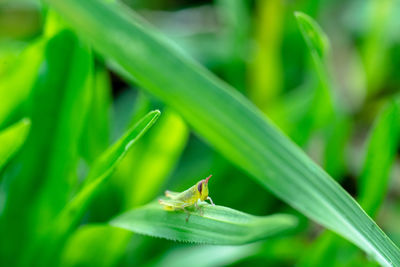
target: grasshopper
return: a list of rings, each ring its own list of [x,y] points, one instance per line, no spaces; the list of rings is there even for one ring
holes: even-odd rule
[[[208,186],[208,182],[212,175],[210,175],[205,179],[201,180],[191,187],[183,192],[179,192],[165,191],[165,196],[169,198],[168,200],[163,199],[159,199],[159,203],[162,205],[165,210],[171,211],[178,210],[182,210],[188,213],[187,221],[190,215],[185,208],[190,207],[194,205],[197,210],[199,208],[198,204],[199,200],[202,201],[209,200],[213,206],[214,204],[212,200],[208,195],[209,193]]]

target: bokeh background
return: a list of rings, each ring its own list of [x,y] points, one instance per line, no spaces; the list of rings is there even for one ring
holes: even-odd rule
[[[91,103],[75,103],[70,114],[61,114],[59,108],[72,94],[68,94],[71,86],[63,84],[63,77],[72,73],[61,73],[53,80],[40,81],[40,72],[63,69],[71,51],[81,44],[69,32],[53,41],[55,47],[69,41],[72,46],[54,50],[58,57],[45,61],[43,43],[45,38],[54,35],[57,16],[38,0],[2,0],[0,4],[0,125],[2,129],[32,114],[33,126],[37,120],[39,125],[18,154],[1,172],[0,215],[16,213],[1,221],[1,259],[14,265],[28,250],[28,240],[42,231],[51,219],[50,212],[59,209],[51,200],[61,197],[57,188],[70,187],[64,199],[70,198],[84,178],[91,163],[130,126],[150,110],[160,109],[162,114],[158,122],[130,151],[92,202],[79,226],[71,235],[60,253],[60,266],[248,266],[363,266],[375,264],[353,245],[309,220],[265,190],[225,159],[192,130],[177,113],[116,72],[114,65],[94,51],[94,79]],[[389,104],[398,98],[400,57],[400,2],[393,0],[262,0],[254,1],[238,0],[194,1],[172,0],[125,0],[126,8],[133,9],[184,51],[252,101],[288,136],[347,190],[351,195],[369,205],[367,196],[362,195],[361,177],[367,172],[376,171],[376,178],[388,181],[377,185],[382,187],[382,198],[370,208],[370,213],[396,244],[400,244],[400,171],[398,133],[394,132],[393,142],[368,160],[367,151],[372,129]],[[120,213],[151,201],[168,189],[182,191],[212,173],[210,195],[216,204],[230,207],[255,215],[264,215],[280,212],[292,213],[300,218],[300,225],[295,231],[257,243],[239,247],[205,246],[181,243],[134,234],[109,226],[106,222]],[[317,21],[330,40],[325,60],[326,83],[322,85],[294,15],[294,11],[302,11]],[[82,129],[65,141],[54,128],[67,132]],[[82,73],[84,62],[78,62],[71,70],[77,78]],[[86,116],[79,111],[82,104],[89,106]],[[56,174],[66,167],[69,173],[64,176]],[[21,162],[30,162],[28,167],[21,171]],[[65,181],[60,183],[50,177],[57,177]],[[20,177],[30,177],[28,182]]]

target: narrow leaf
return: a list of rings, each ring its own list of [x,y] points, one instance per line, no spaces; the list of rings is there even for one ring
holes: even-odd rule
[[[396,154],[396,150],[398,142],[398,135],[400,130],[398,121],[399,115],[399,106],[394,100],[386,105],[380,114],[376,119],[374,125],[369,134],[365,159],[358,186],[359,188],[359,194],[358,198],[361,205],[372,217],[376,217],[379,206],[383,202],[387,189],[390,171]],[[346,256],[341,256],[343,264],[356,256],[357,254],[352,245],[330,231],[324,231],[306,252],[300,262],[300,266],[318,266],[322,265],[326,266],[332,257],[336,257],[341,253],[346,252]],[[332,266],[337,266],[341,263],[332,264]]]
[[[78,182],[76,168],[79,159],[78,144],[89,98],[87,86],[90,82],[91,71],[93,60],[89,47],[81,42],[71,30],[60,30],[45,43],[45,51],[39,74],[29,95],[29,116],[32,121],[32,126],[22,152],[10,168],[6,175],[9,185],[3,213],[0,219],[0,265],[13,266],[21,257],[22,251],[39,235],[46,229],[48,224],[53,221],[58,212],[68,201]],[[20,255],[15,258],[11,255]]]
[[[30,128],[31,123],[29,118],[25,118],[20,121],[16,123],[4,130],[0,132],[0,170],[20,148],[24,143]]]
[[[139,17],[120,4],[109,4],[95,0],[71,0],[67,2],[60,0],[45,0],[58,11],[103,54],[119,63],[141,86],[162,100],[181,114],[184,119],[201,135],[207,140],[223,155],[232,162],[246,171],[264,187],[269,189],[279,197],[309,217],[350,240],[371,255],[384,266],[400,265],[400,251],[396,246],[361,208],[350,195],[300,149],[284,135],[258,110],[247,99],[192,60],[183,54],[168,40],[147,24]]]
[[[92,96],[89,110],[82,133],[80,149],[85,160],[91,164],[96,158],[100,154],[105,151],[109,144],[110,135],[109,116],[111,104],[111,84],[109,76],[108,78],[108,73],[104,66],[100,63],[95,65],[94,74],[94,79],[92,87]]]
[[[307,15],[301,12],[295,12],[295,16],[301,32],[304,39],[310,52],[315,71],[319,82],[315,90],[312,102],[307,115],[303,119],[305,124],[310,124],[306,128],[311,134],[311,130],[325,126],[332,120],[335,110],[335,106],[333,100],[333,92],[331,83],[325,63],[325,56],[329,47],[329,41],[326,35],[320,27],[317,22]]]
[[[43,59],[43,53],[46,42],[45,38],[41,38],[26,47],[12,64],[3,64],[7,66],[4,73],[0,73],[0,99],[3,100],[0,106],[0,126],[6,123],[18,113],[18,110],[27,99],[31,91],[38,73],[40,65]]]
[[[158,194],[161,186],[169,176],[177,164],[186,144],[189,133],[188,129],[182,118],[171,110],[165,109],[164,115],[151,133],[141,140],[146,141],[142,146],[138,146],[132,149],[132,153],[129,161],[124,164],[127,175],[131,181],[126,181],[125,184],[126,207],[130,209],[149,202]],[[152,167],[157,165],[157,169]],[[129,170],[126,169],[130,166]]]
[[[76,227],[94,195],[99,188],[106,180],[124,156],[129,148],[152,126],[160,115],[160,111],[153,111],[148,114],[134,126],[128,130],[124,136],[102,154],[98,160],[94,164],[94,166],[88,176],[87,181],[83,187],[59,214],[54,223],[39,242],[34,247],[28,255],[28,262],[34,262],[38,266],[47,266],[55,261],[58,254],[61,248],[71,231]],[[40,250],[40,258],[36,256]]]
[[[184,212],[180,211],[173,212],[164,210],[159,203],[155,202],[127,212],[117,217],[110,222],[111,225],[138,233],[178,241],[209,244],[228,245],[239,245],[257,241],[293,228],[297,225],[297,220],[295,216],[280,214],[261,217],[255,216],[225,207],[206,205],[201,206],[199,210],[191,212],[187,221],[186,219],[188,215]]]
[[[373,217],[374,217],[380,205],[383,201],[386,194],[391,168],[397,153],[398,142],[399,140],[400,126],[397,119],[400,117],[399,106],[394,102],[388,104],[377,119],[369,137],[366,155],[360,179],[360,189],[359,198],[361,206]]]
[[[320,58],[323,58],[329,48],[329,43],[328,39],[326,35],[320,27],[312,18],[305,14],[301,12],[295,12],[295,16],[300,27],[302,34],[305,39],[308,46],[312,53],[316,53]]]

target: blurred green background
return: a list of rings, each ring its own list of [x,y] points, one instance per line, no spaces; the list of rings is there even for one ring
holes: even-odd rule
[[[15,154],[3,164],[0,158],[0,266],[34,266],[35,245],[60,211],[82,187],[90,168],[99,156],[127,130],[151,110],[158,109],[162,112],[159,120],[128,152],[88,205],[75,227],[68,232],[62,245],[52,249],[50,244],[41,248],[57,255],[51,266],[328,266],[376,266],[374,262],[355,246],[311,221],[264,189],[210,146],[208,142],[194,132],[175,110],[141,89],[135,82],[118,72],[118,66],[89,45],[53,10],[39,1],[29,0],[2,0],[0,4],[0,131],[4,130],[27,117],[31,120],[29,133],[23,133],[23,140],[0,139],[0,149],[16,143]],[[180,0],[124,0],[126,9],[132,9],[165,35],[184,53],[192,57],[248,98],[286,134],[350,193],[396,244],[400,244],[400,182],[398,97],[400,57],[400,2],[393,0],[257,0],[184,1]],[[301,220],[296,230],[259,242],[242,246],[215,246],[181,243],[135,234],[111,226],[106,223],[120,213],[145,204],[162,195],[165,190],[183,191],[211,173],[210,195],[215,203],[259,216],[280,212],[293,214]],[[295,10],[303,12],[316,20],[329,40],[320,40],[325,51],[310,51],[294,15]],[[315,55],[321,52],[321,65],[316,64]],[[158,61],[153,56],[148,61]]]

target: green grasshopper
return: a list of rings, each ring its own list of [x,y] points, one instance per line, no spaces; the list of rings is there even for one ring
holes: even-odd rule
[[[194,185],[188,189],[182,192],[165,191],[165,196],[170,199],[159,199],[159,203],[163,206],[164,209],[169,211],[180,210],[187,212],[185,208],[190,207],[194,205],[197,210],[199,208],[198,204],[199,200],[202,201],[209,200],[213,206],[214,204],[212,200],[208,195],[209,193],[208,186],[208,182],[212,175],[198,182]],[[185,219],[188,221],[189,216]]]

